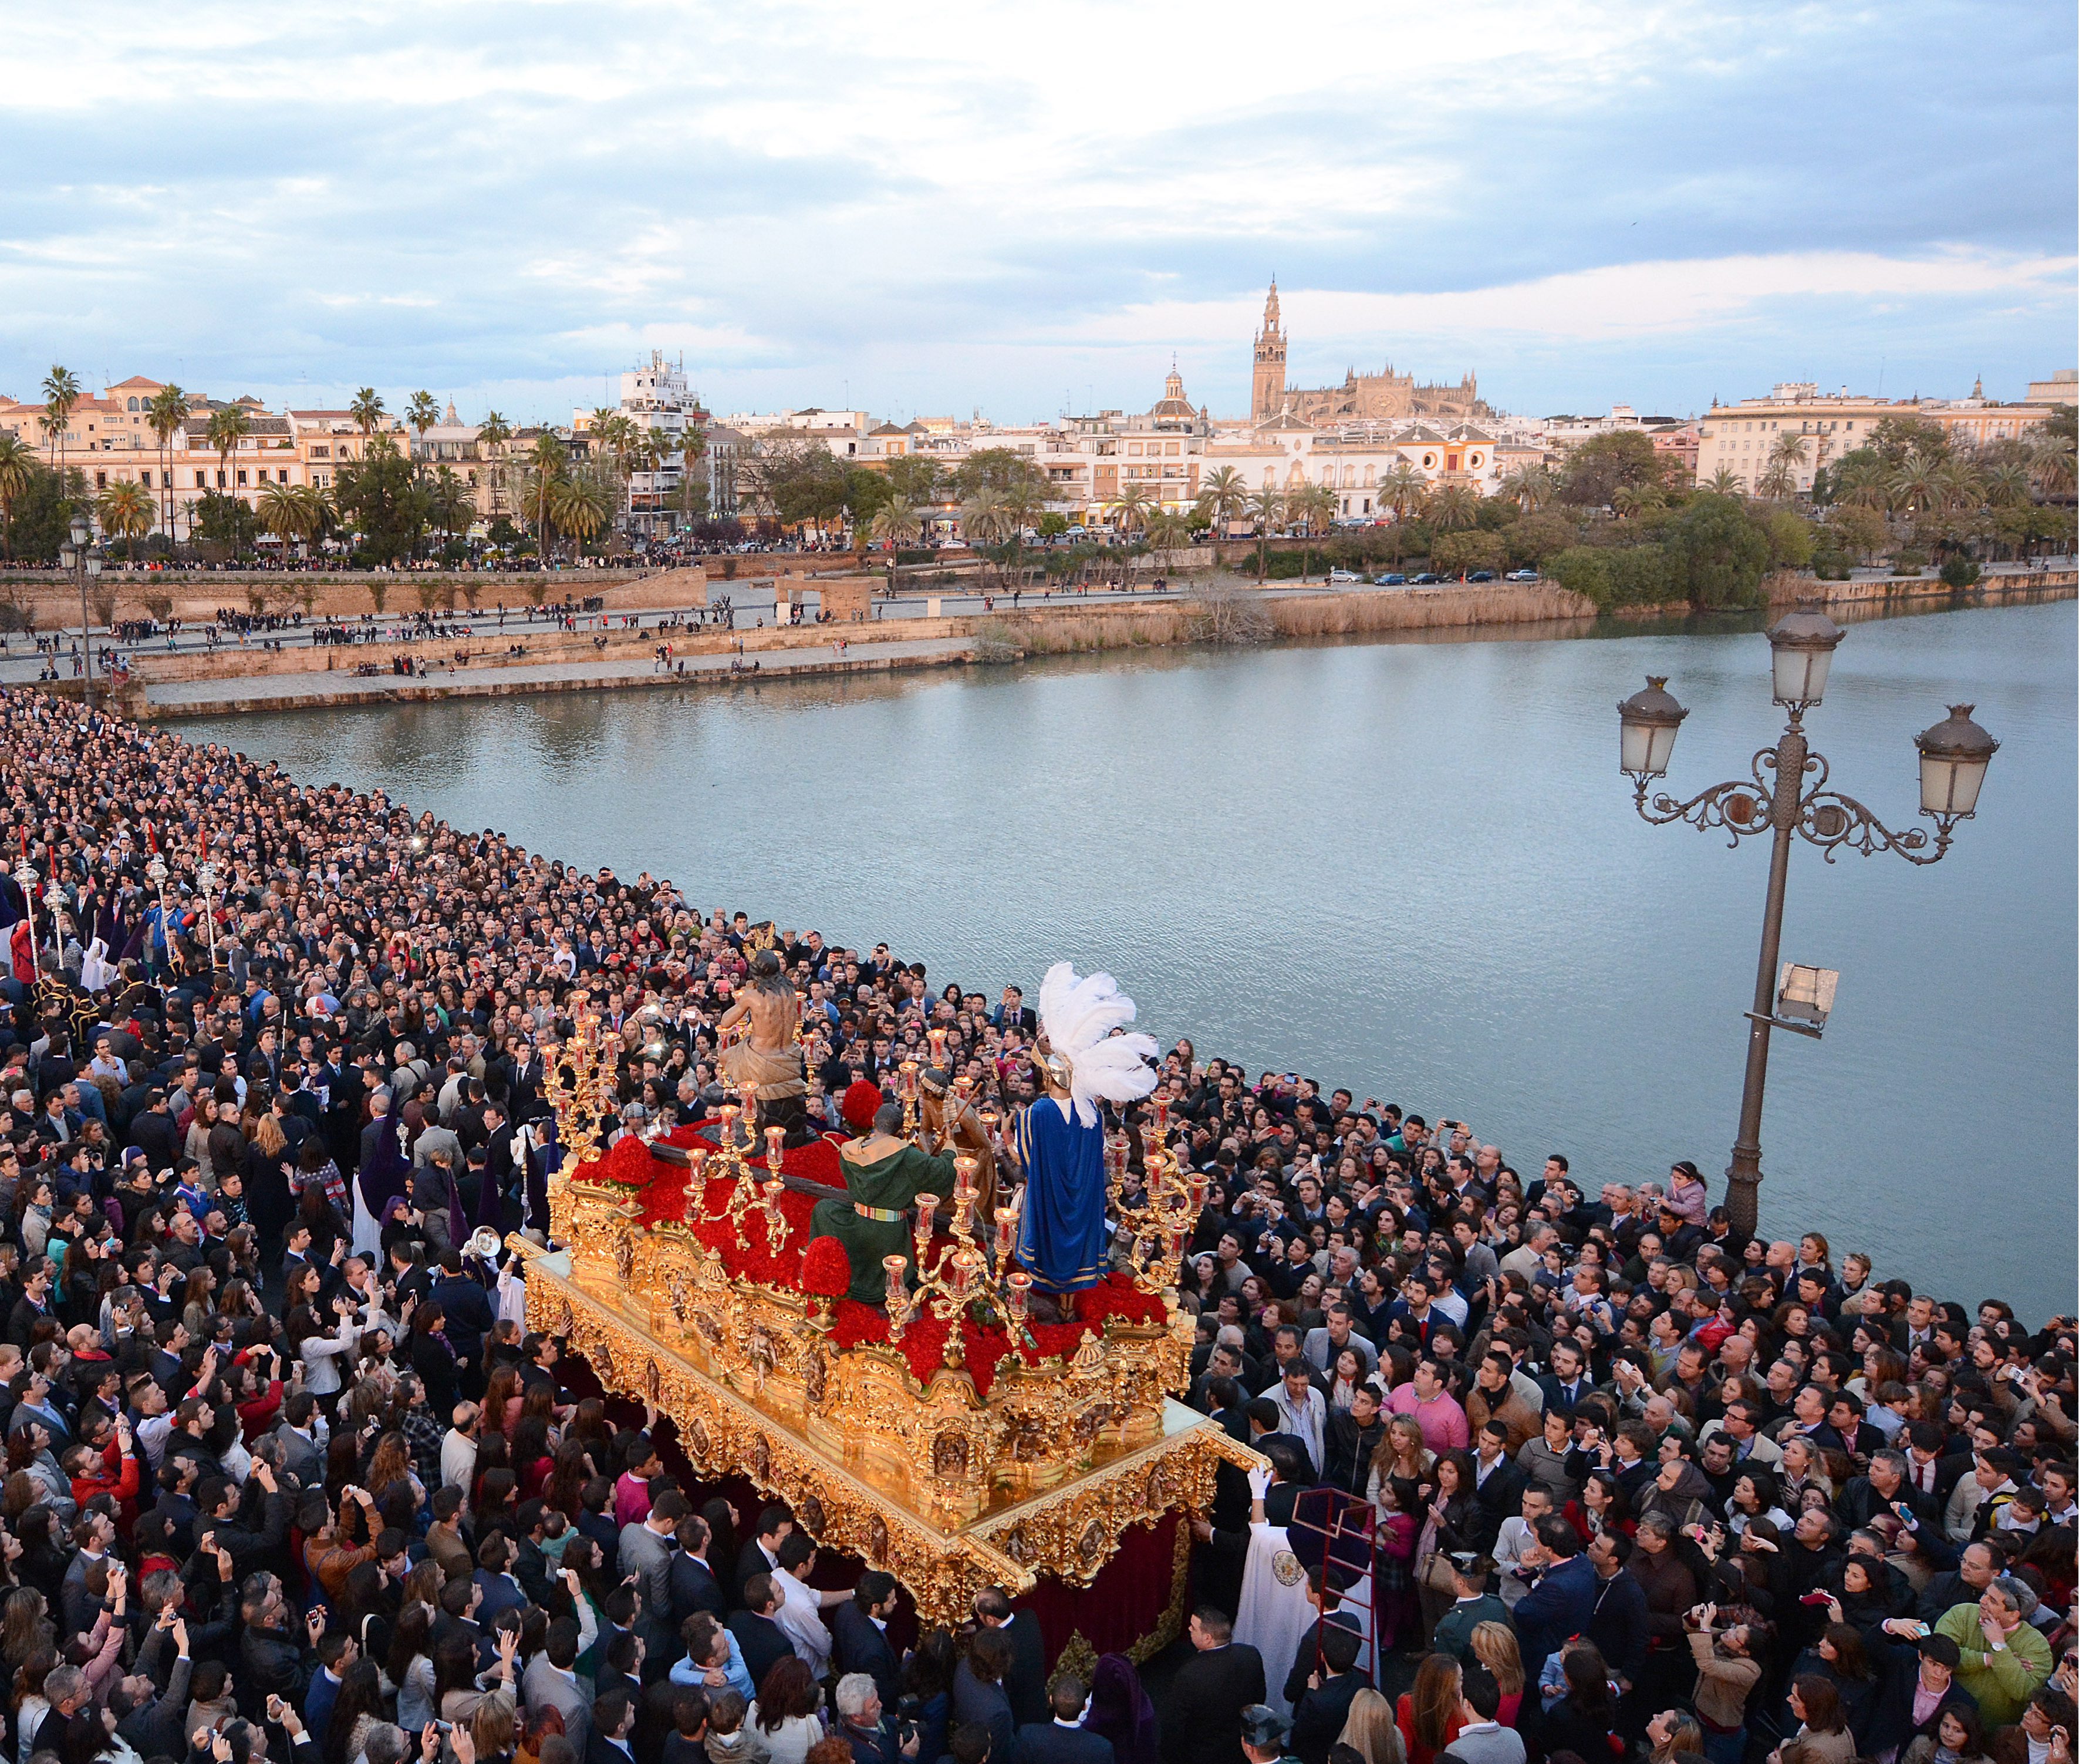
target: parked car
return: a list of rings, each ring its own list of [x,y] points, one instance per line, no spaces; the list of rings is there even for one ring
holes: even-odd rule
[[[1416,575],[1411,580],[1412,585],[1433,585],[1439,583],[1441,578],[1433,572],[1424,572]]]
[[[1327,580],[1330,584],[1345,583],[1354,584],[1361,581],[1362,578],[1357,572],[1345,569],[1332,569],[1328,574]]]
[[[1399,586],[1407,585],[1408,578],[1404,573],[1390,572],[1378,575],[1374,579],[1374,585],[1383,586]]]
[[[1491,582],[1496,580],[1495,572],[1489,570],[1478,570],[1471,572],[1465,578],[1468,582],[1475,583]]]
[[[1510,581],[1521,582],[1535,581],[1540,579],[1538,572],[1535,569],[1527,568],[1508,572],[1504,579]]]

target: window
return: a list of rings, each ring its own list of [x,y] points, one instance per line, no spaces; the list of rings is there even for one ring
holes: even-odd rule
[[[104,470],[95,473],[97,489],[104,489],[107,488],[107,474]]]
[[[203,489],[207,488],[207,478],[206,471],[198,469],[195,473],[195,488]]]
[[[1126,450],[1130,457],[1140,457],[1143,454],[1143,447],[1140,442],[1130,442]]]
[[[246,471],[241,469],[236,473],[236,483],[241,488],[246,486],[248,480],[248,475]]]
[[[279,484],[287,484],[290,480],[290,475],[287,467],[278,468],[277,473],[277,480]]]
[[[152,486],[151,472],[148,470],[140,472],[140,480],[141,487],[149,489]]]
[[[328,448],[324,445],[314,445],[310,450],[312,459],[324,459],[328,457]]]
[[[140,409],[138,399],[133,396],[127,400],[127,409],[132,412],[136,412]]]
[[[227,474],[224,469],[219,468],[216,474],[217,487],[220,490],[227,487]],[[241,474],[241,481],[243,482],[243,474]]]

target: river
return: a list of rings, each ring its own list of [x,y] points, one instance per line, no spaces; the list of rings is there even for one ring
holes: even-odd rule
[[[849,681],[510,698],[213,720],[185,731],[282,760],[298,778],[382,787],[465,827],[496,826],[550,855],[676,878],[692,898],[926,962],[932,978],[997,988],[1062,957],[1117,973],[1154,1033],[1425,1112],[1466,1118],[1528,1176],[1556,1149],[1587,1183],[1664,1177],[1670,1160],[1693,1157],[1717,1196],[1735,1125],[1767,860],[1764,844],[1641,823],[1617,768],[1617,702],[1654,672],[1690,707],[1669,783],[1683,795],[1734,776],[1776,735],[1765,643],[1751,622],[1739,628],[1621,631],[1575,640],[1374,643],[1124,655]],[[1809,728],[1834,782],[1897,828],[1917,823],[1916,734],[1964,700],[2002,743],[1974,819],[1938,865],[1796,850],[1782,953],[1843,973],[1825,1041],[1776,1037],[1763,1135],[1766,1230],[1818,1229],[1894,1275],[1967,1302],[2004,1295],[2030,1319],[2073,1309],[2079,823],[2074,602],[1934,614],[1852,626]]]

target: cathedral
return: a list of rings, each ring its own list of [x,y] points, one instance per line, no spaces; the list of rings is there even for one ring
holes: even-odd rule
[[[1287,413],[1316,426],[1331,426],[1342,421],[1422,417],[1462,421],[1491,416],[1488,406],[1478,396],[1476,375],[1468,372],[1457,385],[1416,385],[1412,375],[1395,374],[1390,364],[1380,373],[1360,375],[1351,368],[1342,385],[1316,389],[1289,390],[1286,384],[1286,334],[1281,326],[1278,292],[1274,278],[1266,300],[1262,328],[1254,338],[1251,420],[1260,424]]]

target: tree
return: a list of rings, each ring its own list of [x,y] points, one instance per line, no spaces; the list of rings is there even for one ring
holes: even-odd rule
[[[55,446],[55,463],[61,476],[65,471],[65,448],[69,433],[70,416],[82,393],[77,376],[62,366],[54,365],[42,384],[47,398],[44,416],[40,421],[48,439]]]
[[[1265,581],[1267,573],[1267,538],[1271,528],[1283,521],[1285,505],[1283,496],[1274,487],[1268,484],[1249,498],[1245,512],[1255,526],[1258,544],[1258,585]]]
[[[1525,515],[1537,512],[1551,501],[1557,490],[1557,480],[1543,464],[1520,466],[1502,482],[1497,494],[1513,502]]]
[[[1224,536],[1226,527],[1242,517],[1249,504],[1249,492],[1240,472],[1232,466],[1221,466],[1209,472],[1202,482],[1199,501],[1214,524],[1216,534]]]
[[[2064,405],[2054,411],[2045,424],[2042,438],[2033,450],[2031,466],[2047,497],[2061,498],[2073,496],[2075,482],[2075,441],[2079,439],[2079,407]]]
[[[1002,492],[983,488],[977,492],[963,504],[961,510],[963,533],[972,547],[1000,543],[1012,530],[1013,520]]]
[[[422,539],[427,521],[426,500],[411,464],[386,438],[373,440],[362,459],[343,463],[338,474],[336,501],[342,517],[359,534],[363,547],[379,560],[395,565],[413,558]]]
[[[14,519],[17,508],[29,492],[34,476],[40,469],[31,449],[11,431],[0,431],[0,555],[11,559]]]
[[[1462,576],[1476,569],[1499,569],[1505,559],[1506,544],[1500,533],[1476,530],[1458,530],[1441,534],[1433,543],[1431,555],[1433,565],[1440,574]]]
[[[1728,465],[1720,465],[1712,477],[1702,488],[1718,495],[1737,497],[1743,495],[1743,482],[1738,472]]]
[[[554,435],[545,430],[538,435],[526,457],[522,505],[534,526],[539,569],[547,569],[556,486],[563,480],[568,468],[563,447]]]
[[[921,523],[915,510],[908,501],[898,497],[885,505],[872,518],[870,530],[874,541],[893,551],[914,543],[921,530]]]
[[[1522,564],[1537,566],[1547,557],[1575,543],[1579,534],[1575,521],[1554,509],[1545,509],[1525,514],[1502,533],[1512,558]]]
[[[432,526],[446,537],[467,531],[475,518],[477,506],[469,488],[446,463],[441,463],[425,487],[428,517]]]
[[[1144,527],[1157,506],[1144,487],[1136,483],[1128,482],[1123,486],[1111,509],[1114,520],[1121,534],[1129,536],[1135,530]]]
[[[1432,527],[1440,531],[1449,531],[1473,526],[1477,523],[1479,500],[1476,492],[1466,484],[1454,484],[1439,486],[1427,500],[1424,515]]]
[[[1667,523],[1663,538],[1680,590],[1698,610],[1751,606],[1760,603],[1759,585],[1769,560],[1769,543],[1764,532],[1739,501],[1705,492],[1697,495]]]
[[[229,559],[244,556],[251,551],[259,530],[259,522],[253,509],[244,500],[224,490],[207,489],[196,503],[193,530],[196,540]]]
[[[916,509],[936,502],[940,497],[943,471],[939,462],[926,456],[898,455],[889,461],[883,474],[894,497]]]
[[[142,485],[134,480],[119,480],[111,484],[97,499],[96,514],[102,532],[109,537],[128,541],[130,558],[134,563],[137,541],[149,534],[153,522],[153,498]]]
[[[1042,489],[1045,481],[1036,465],[1025,455],[1004,447],[983,449],[970,453],[953,472],[952,483],[954,493],[964,501],[984,488],[1006,493],[1021,485],[1029,485],[1037,480]]]
[[[383,400],[372,387],[365,387],[359,389],[349,404],[349,413],[366,442],[380,425],[386,413]]]
[[[1148,522],[1147,538],[1163,556],[1165,574],[1173,568],[1175,550],[1188,540],[1194,522],[1194,518],[1171,508],[1158,509]]]
[[[747,501],[787,526],[812,522],[819,525],[837,520],[843,511],[847,484],[846,467],[820,442],[801,438],[760,445],[746,463],[741,481]]]
[[[1391,506],[1397,520],[1406,520],[1412,511],[1419,509],[1427,497],[1428,482],[1412,463],[1403,459],[1382,479],[1377,487],[1378,499]]]
[[[270,484],[261,491],[257,513],[261,527],[284,543],[307,543],[322,530],[326,515],[322,497],[315,487]]]
[[[478,446],[479,455],[485,462],[491,492],[491,506],[494,518],[507,513],[504,494],[508,468],[505,450],[512,438],[512,427],[502,414],[494,410],[487,413],[479,428]]]
[[[553,513],[557,526],[573,537],[573,564],[581,563],[584,543],[601,530],[609,520],[613,501],[608,488],[596,474],[588,472],[567,476],[553,490]]]
[[[220,488],[228,482],[228,460],[250,432],[250,417],[245,406],[232,404],[211,413],[208,419],[206,433],[208,445],[218,454],[220,463]]]
[[[1665,498],[1656,484],[1627,481],[1617,486],[1610,505],[1617,520],[1636,518],[1656,512],[1666,506]]]
[[[187,396],[179,387],[170,384],[161,388],[148,403],[146,420],[158,444],[164,528],[169,543],[174,534],[174,508],[170,478],[170,445],[173,436],[181,430],[187,414]]]
[[[408,404],[406,420],[418,436],[422,454],[425,434],[440,421],[440,409],[432,393],[422,389],[413,393]]]
[[[1636,431],[1623,431],[1592,438],[1573,449],[1566,459],[1558,490],[1559,500],[1582,507],[1613,507],[1617,490],[1626,484],[1665,488],[1667,465],[1647,435]]]
[[[1815,547],[1815,529],[1813,523],[1789,509],[1772,510],[1761,522],[1767,539],[1771,566],[1778,568],[1803,569],[1812,563]]]
[[[1826,525],[1840,546],[1866,563],[1870,555],[1884,545],[1889,535],[1884,516],[1871,508],[1856,504],[1843,503],[1830,509]]]

